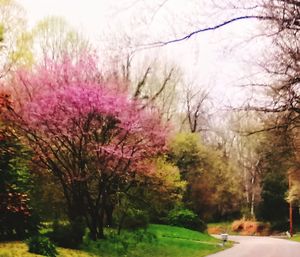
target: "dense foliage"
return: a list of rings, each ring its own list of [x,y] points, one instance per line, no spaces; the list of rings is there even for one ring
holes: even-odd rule
[[[48,238],[40,236],[36,236],[29,238],[27,241],[29,252],[39,254],[45,256],[51,257],[55,257],[59,254],[58,253],[55,246]]]
[[[59,221],[55,220],[53,224],[53,229],[54,230],[49,233],[47,233],[47,236],[57,245],[62,247],[74,249],[78,249],[82,243],[83,237],[85,233],[85,224],[80,220],[76,221],[72,221],[72,223],[60,223]]]
[[[259,166],[261,174],[261,185],[262,189],[261,194],[261,200],[258,208],[257,217],[260,219],[271,222],[273,227],[278,230],[282,230],[287,229],[288,218],[288,203],[286,199],[288,190],[288,175],[289,171],[293,165],[293,149],[291,148],[289,136],[286,131],[282,129],[279,129],[265,134],[264,141],[258,149],[260,158],[259,161]],[[277,141],[273,141],[275,137]]]
[[[186,228],[202,232],[206,230],[207,226],[206,225],[195,213],[190,210],[182,208],[176,208],[172,210],[168,214],[167,218],[168,224],[175,226],[183,227]]]
[[[35,155],[36,161],[40,167],[49,171],[60,181],[67,203],[70,222],[82,218],[90,229],[91,235],[94,239],[103,237],[103,229],[106,209],[113,207],[117,202],[117,192],[127,192],[131,187],[135,186],[145,177],[155,176],[155,166],[151,159],[164,152],[167,129],[154,109],[142,109],[138,100],[129,99],[126,92],[122,91],[120,87],[113,85],[105,85],[99,79],[95,61],[92,56],[83,55],[80,60],[74,63],[67,57],[57,62],[49,62],[47,66],[42,65],[36,68],[36,72],[24,71],[17,73],[13,81],[20,88],[14,99],[14,108],[8,109],[9,120],[25,138]]]
[[[184,195],[183,201],[185,205],[199,215],[199,217],[205,220],[213,219],[217,219],[229,217],[239,211],[239,203],[240,195],[238,194],[239,186],[239,180],[234,174],[235,171],[227,158],[223,156],[223,153],[210,147],[203,145],[198,134],[179,134],[171,141],[169,158],[179,168],[181,177],[183,180],[187,181],[187,189]]]
[[[0,238],[5,240],[15,238],[24,238],[27,234],[36,232],[38,228],[38,220],[32,212],[30,204],[29,192],[32,186],[30,179],[29,168],[29,155],[25,148],[18,139],[2,126],[0,142]]]

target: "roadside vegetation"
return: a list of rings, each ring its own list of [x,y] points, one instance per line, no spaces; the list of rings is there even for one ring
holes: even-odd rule
[[[293,241],[300,242],[300,234],[298,233],[297,233],[293,235],[293,237],[289,238]]]
[[[110,229],[107,233],[107,238],[103,241],[93,241],[86,238],[83,243],[80,250],[72,250],[59,247],[57,248],[59,255],[57,256],[68,257],[93,257],[97,256],[104,257],[130,256],[137,257],[142,256],[173,257],[179,257],[183,256],[190,257],[201,257],[225,249],[220,246],[220,241],[205,233],[198,232],[183,228],[164,225],[150,225],[147,230],[124,231],[118,236],[115,231]],[[26,244],[21,242],[9,242],[5,243],[0,243],[0,257],[26,257],[41,256],[32,253],[28,253],[28,248]]]

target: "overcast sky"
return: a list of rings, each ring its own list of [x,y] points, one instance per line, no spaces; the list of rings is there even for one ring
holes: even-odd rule
[[[75,0],[19,0],[19,2],[27,11],[29,26],[33,26],[37,21],[49,16],[62,16],[73,26],[87,36],[97,45],[110,36],[116,37],[123,32],[139,40],[139,44],[155,42],[159,40],[166,40],[182,36],[196,29],[218,24],[230,17],[240,15],[229,10],[214,8],[208,4],[200,5],[201,1],[187,0],[171,0],[167,1],[159,0]],[[250,40],[257,32],[257,22],[250,20],[235,23],[213,32],[202,33],[184,42],[166,46],[159,50],[161,55],[166,57],[181,67],[187,81],[192,81],[199,87],[205,86],[212,88],[212,94],[220,100],[224,99],[236,102],[241,98],[246,98],[234,86],[246,82],[245,77],[249,78],[257,72],[254,64],[257,57],[261,56],[263,49],[259,38]],[[136,54],[142,56],[154,50],[140,51]]]

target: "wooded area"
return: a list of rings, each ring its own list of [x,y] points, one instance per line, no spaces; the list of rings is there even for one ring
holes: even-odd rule
[[[180,36],[168,36],[156,42],[152,37],[129,36],[122,32],[104,37],[105,44],[98,47],[75,29],[62,17],[47,17],[31,28],[27,27],[25,9],[14,0],[2,0],[0,4],[1,41],[0,143],[0,237],[2,241],[31,239],[42,234],[62,247],[82,249],[87,240],[103,242],[128,231],[147,227],[151,223],[182,227],[201,232],[207,231],[207,223],[241,220],[259,221],[268,224],[270,233],[287,231],[296,232],[300,224],[299,206],[300,194],[300,132],[299,128],[300,100],[299,90],[300,72],[300,3],[292,0],[258,0],[253,3],[229,0],[211,4],[217,14],[226,12],[225,19],[218,21],[207,19],[205,24],[192,24],[189,32]],[[264,54],[255,62],[260,74],[243,81],[240,85],[246,97],[242,104],[220,105],[207,85],[188,79],[181,66],[153,50],[173,46],[181,42],[192,40],[210,31],[216,32],[241,21],[255,22],[257,29],[247,44],[251,45],[257,38],[271,42],[272,47],[263,49]],[[145,19],[146,25],[150,25],[160,11],[170,5],[170,1],[154,1]],[[151,227],[154,232],[165,227]],[[152,241],[151,230],[146,239]],[[291,218],[294,226],[292,231]]]

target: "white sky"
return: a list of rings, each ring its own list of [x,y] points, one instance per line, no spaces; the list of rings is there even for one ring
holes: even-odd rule
[[[104,16],[108,14],[109,6],[109,1],[103,0],[87,0],[85,1],[79,0],[20,0],[18,2],[26,9],[28,16],[29,25],[32,26],[38,21],[42,19],[47,16],[61,16],[76,27],[81,28],[89,33],[94,33],[95,31],[103,29],[108,18]]]
[[[163,39],[168,39],[185,34],[199,28],[215,25],[225,20],[232,14],[226,10],[215,10],[205,6],[198,6],[201,1],[187,0],[170,0],[162,7],[153,4],[154,0],[61,0],[19,0],[18,2],[27,10],[29,25],[32,27],[39,20],[47,16],[62,16],[71,24],[89,37],[96,44],[105,39],[102,34],[114,36],[125,31],[139,39],[140,43],[147,43]],[[257,24],[253,20],[235,23],[213,32],[202,33],[185,42],[171,45],[159,50],[161,55],[165,55],[172,61],[181,66],[187,81],[193,81],[195,85],[214,87],[213,92],[219,99],[226,98],[233,102],[237,102],[237,98],[243,97],[231,85],[242,83],[242,77],[251,75],[254,71],[249,66],[249,60],[261,55],[262,51],[261,44],[253,39],[249,45],[246,41],[253,35]],[[147,25],[140,23],[144,19]],[[141,51],[138,55],[145,55]]]

